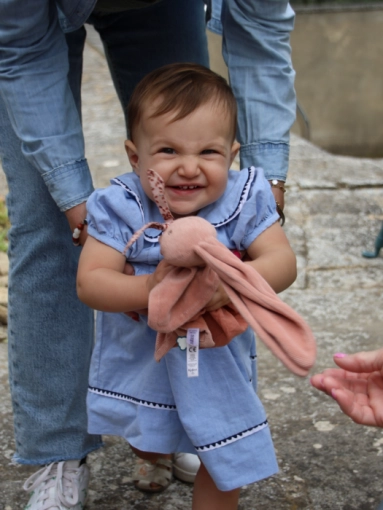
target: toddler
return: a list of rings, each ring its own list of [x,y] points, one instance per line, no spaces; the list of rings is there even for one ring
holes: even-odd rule
[[[278,469],[265,411],[256,393],[256,354],[254,333],[250,328],[223,347],[199,350],[199,377],[187,377],[186,351],[178,347],[173,348],[157,363],[154,358],[156,332],[149,328],[146,314],[149,292],[166,275],[167,267],[161,261],[159,230],[149,227],[125,253],[125,248],[133,234],[149,222],[164,222],[152,196],[147,170],[152,169],[163,178],[165,197],[174,218],[197,215],[209,221],[216,229],[218,240],[231,250],[246,254],[246,262],[259,272],[277,293],[285,289],[296,279],[296,259],[280,225],[272,190],[261,169],[253,167],[233,172],[230,167],[239,149],[236,140],[236,103],[231,90],[224,79],[207,69],[196,64],[173,64],[151,72],[136,88],[129,103],[128,116],[130,139],[126,141],[126,150],[134,172],[125,174],[113,180],[110,187],[95,191],[87,202],[88,237],[81,254],[77,283],[78,296],[83,302],[97,310],[97,340],[92,359],[88,397],[89,433],[124,436],[140,459],[141,467],[166,469],[171,452],[197,453],[202,463],[196,477],[192,510],[237,510],[240,487],[273,475]],[[206,308],[210,312],[230,303],[229,298],[220,285]],[[126,260],[134,267],[135,275],[124,274]]]

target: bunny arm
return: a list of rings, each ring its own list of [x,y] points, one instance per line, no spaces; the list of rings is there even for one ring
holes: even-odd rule
[[[185,324],[198,314],[206,305],[212,297],[219,284],[219,279],[215,272],[207,266],[203,268],[194,267],[188,268],[174,267],[159,284],[154,287],[149,294],[148,311],[148,325],[157,332],[166,333],[170,333]]]

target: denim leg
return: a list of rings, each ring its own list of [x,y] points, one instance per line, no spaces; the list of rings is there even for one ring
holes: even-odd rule
[[[202,0],[164,0],[147,8],[126,11],[122,13],[102,16],[92,15],[88,20],[100,34],[108,63],[115,87],[121,103],[125,112],[131,94],[136,84],[150,71],[167,64],[177,62],[195,62],[209,67],[204,4]]]
[[[86,396],[88,381],[88,372],[93,341],[93,312],[77,299],[75,281],[79,251],[72,244],[70,230],[64,214],[59,212],[37,170],[30,165],[22,155],[20,141],[16,138],[0,95],[0,156],[7,179],[9,190],[7,205],[12,226],[9,232],[9,318],[8,331],[9,353],[9,373],[14,416],[16,448],[15,461],[28,464],[44,464],[54,461],[80,458],[101,445],[101,438],[87,434]]]

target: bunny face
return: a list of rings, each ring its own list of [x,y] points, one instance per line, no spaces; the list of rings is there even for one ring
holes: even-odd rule
[[[205,262],[197,254],[194,249],[201,241],[210,242],[216,239],[216,229],[207,221],[201,217],[193,216],[178,219],[171,223],[163,233],[160,239],[161,248],[161,252],[167,262],[178,267],[183,267],[204,266]]]
[[[174,217],[193,215],[222,196],[226,188],[229,168],[239,148],[239,143],[232,143],[232,130],[229,116],[218,106],[207,103],[182,119],[173,120],[176,112],[171,112],[155,117],[150,117],[151,111],[142,119],[136,130],[134,143],[130,140],[126,142],[126,148],[131,164],[140,177],[142,186],[146,194],[153,199],[152,191],[147,174],[147,169],[152,168],[164,180],[164,192],[165,198]]]

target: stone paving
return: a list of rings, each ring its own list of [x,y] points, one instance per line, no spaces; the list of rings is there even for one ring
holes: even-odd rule
[[[297,310],[311,325],[318,343],[318,357],[314,372],[332,365],[332,353],[373,349],[382,345],[383,333],[383,257],[367,260],[360,255],[364,249],[371,249],[383,218],[383,160],[364,160],[330,155],[304,140],[293,136],[288,184],[285,230],[298,256],[299,276],[293,286],[282,294],[282,298]],[[267,411],[280,465],[279,474],[258,484],[244,487],[241,494],[239,510],[375,510],[383,495],[383,430],[358,426],[341,413],[334,402],[312,388],[307,379],[300,379],[290,373],[259,343],[259,393]],[[88,156],[97,187],[108,185],[109,178],[129,169],[123,146],[125,133],[122,115],[111,84],[100,46],[92,34],[86,48],[83,90],[84,122]],[[147,495],[133,489],[130,476],[134,460],[128,446],[120,438],[105,437],[105,447],[89,457],[92,476],[87,510],[187,510],[191,508],[192,486],[176,481],[163,494]],[[22,483],[33,471],[30,467],[13,465],[11,461],[14,448],[12,429],[12,418],[7,379],[7,346],[4,341],[0,346],[0,376],[3,386],[0,401],[0,510],[20,510],[27,499],[21,488]],[[6,283],[7,259],[0,259],[0,306],[6,306]],[[5,180],[0,172],[0,194],[6,194]]]

